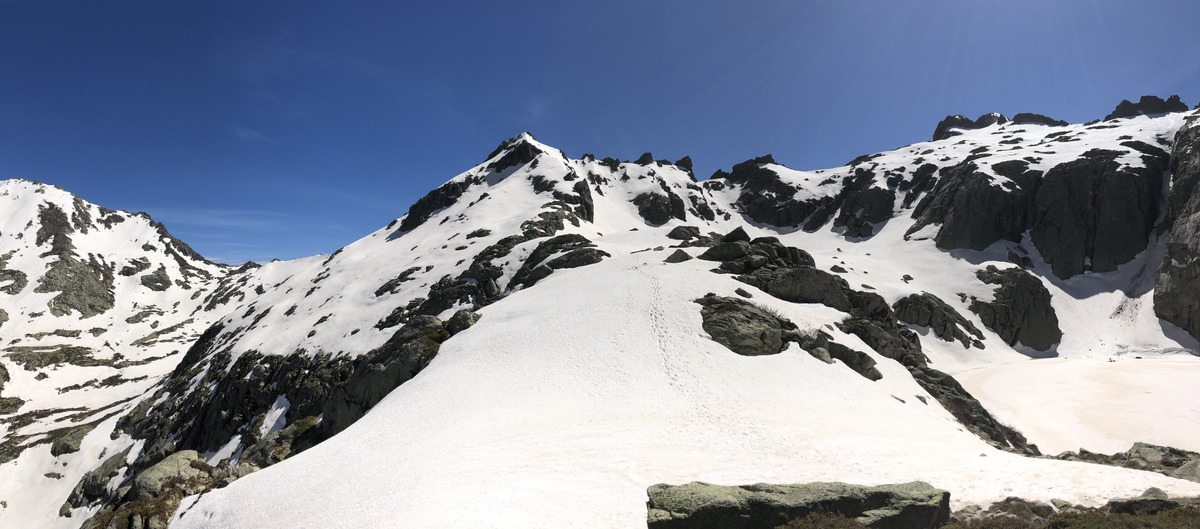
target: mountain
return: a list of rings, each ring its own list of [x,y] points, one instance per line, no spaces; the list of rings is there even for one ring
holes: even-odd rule
[[[329,255],[234,268],[207,262],[147,216],[104,209],[49,185],[19,180],[1,182],[0,273],[0,527],[408,527],[629,527],[646,523],[646,489],[658,483],[928,482],[950,491],[953,505],[987,504],[1010,496],[1091,504],[1157,487],[1175,495],[1200,495],[1200,407],[1194,398],[1200,331],[1194,216],[1200,205],[1200,113],[1157,98],[1142,98],[1101,121],[1073,125],[1033,114],[947,117],[928,141],[858,158],[839,168],[799,172],[762,155],[698,181],[688,159],[623,161],[586,154],[576,160],[524,133],[504,142],[487,159],[427,194],[391,224]],[[1132,453],[1106,466],[1082,462],[1128,448],[1136,440],[1182,450]]]

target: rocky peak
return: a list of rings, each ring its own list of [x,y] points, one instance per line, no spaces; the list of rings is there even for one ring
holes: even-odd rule
[[[938,123],[931,141],[936,141],[961,134],[953,129],[971,130],[978,129],[997,124],[1003,124],[1009,121],[1006,117],[998,113],[989,113],[981,116],[973,121],[962,115],[956,115],[948,116]]]
[[[1143,95],[1136,104],[1126,100],[1122,100],[1112,112],[1104,118],[1104,121],[1133,117],[1140,115],[1147,115],[1189,111],[1187,105],[1183,103],[1178,95],[1172,95],[1165,101],[1154,95]]]

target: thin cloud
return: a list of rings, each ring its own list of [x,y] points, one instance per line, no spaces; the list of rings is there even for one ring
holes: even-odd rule
[[[266,141],[269,139],[259,131],[239,125],[235,125],[231,128],[231,132],[241,140],[249,142]]]

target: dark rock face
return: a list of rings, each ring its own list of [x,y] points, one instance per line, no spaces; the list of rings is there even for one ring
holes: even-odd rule
[[[1138,169],[1122,169],[1116,159],[1124,152],[1093,149],[1076,160],[1058,165],[1047,172],[1036,194],[1030,234],[1035,245],[1056,276],[1065,279],[1089,270],[1099,272],[1113,271],[1146,248],[1152,228],[1158,218],[1163,174],[1168,157],[1166,151],[1145,145],[1156,153],[1143,155],[1148,168]]]
[[[1192,116],[1176,135],[1171,157],[1172,184],[1168,199],[1167,217],[1160,229],[1165,231],[1165,255],[1155,277],[1154,306],[1157,316],[1180,327],[1195,337],[1200,338],[1200,185],[1200,135],[1200,117]]]
[[[596,249],[590,240],[577,234],[565,234],[547,239],[538,244],[522,266],[514,275],[509,286],[531,286],[557,269],[572,268],[597,263],[605,257],[610,257],[608,253]],[[567,253],[548,262],[544,262],[551,256],[562,251]]]
[[[1019,113],[1014,116],[1012,122],[1014,125],[1029,124],[1034,124],[1050,126],[1065,126],[1069,124],[1064,121],[1054,119],[1043,115],[1032,113]]]
[[[1112,112],[1103,119],[1106,121],[1143,115],[1159,114],[1173,112],[1188,112],[1187,104],[1183,103],[1178,95],[1173,95],[1165,101],[1156,96],[1143,95],[1137,104],[1123,99]]]
[[[408,232],[424,223],[436,212],[454,204],[470,186],[470,183],[461,181],[451,181],[436,189],[420,199],[411,206],[407,214],[400,223],[399,232]]]
[[[891,219],[895,202],[896,194],[892,189],[873,186],[875,175],[872,171],[856,167],[854,177],[849,180],[834,203],[840,203],[840,213],[834,220],[834,227],[845,227],[844,233],[847,237],[864,238],[873,235],[873,224],[881,224]]]
[[[687,241],[700,237],[700,231],[698,227],[692,226],[677,226],[670,231],[667,235],[668,238],[676,240]]]
[[[951,137],[960,134],[956,129],[970,130],[983,128],[991,125],[1008,123],[1008,119],[1002,115],[995,113],[983,115],[973,121],[961,115],[948,116],[937,124],[931,141],[937,141]]]
[[[632,202],[638,209],[639,215],[651,225],[663,225],[672,218],[680,220],[686,220],[686,207],[682,199],[668,190],[666,194],[654,193],[643,193],[634,198]]]
[[[1025,170],[1028,164],[1018,161],[996,164],[995,170],[1010,179],[1007,187],[993,185],[991,176],[978,172],[977,166],[971,162],[966,162],[941,170],[941,177],[930,193],[917,204],[912,216],[916,221],[907,233],[906,237],[931,224],[942,224],[934,239],[939,248],[983,250],[1000,239],[1019,241],[1028,224],[1032,202],[1038,187],[1040,172]]]
[[[797,190],[781,181],[776,173],[761,165],[775,163],[770,154],[734,165],[730,174],[719,171],[703,184],[710,189],[728,184],[740,186],[740,194],[737,200],[737,204],[744,214],[757,222],[783,227],[798,226],[815,213],[823,206],[833,202],[831,197],[810,201],[797,200]]]
[[[875,529],[921,529],[939,527],[949,521],[949,492],[935,488],[924,482],[869,487],[839,483],[814,483],[794,485],[759,484],[743,486],[721,486],[698,482],[679,486],[662,484],[651,486],[647,492],[649,497],[647,522],[650,529],[773,529],[812,513],[840,514],[852,518],[861,525]]]
[[[664,258],[664,262],[672,264],[683,262],[692,259],[692,258],[688,253],[681,249],[677,249],[665,259]]]
[[[488,157],[489,160],[507,149],[508,151],[502,158],[488,165],[488,169],[496,172],[500,172],[514,166],[527,164],[532,161],[536,156],[542,152],[533,145],[525,140],[526,133],[507,140],[500,145]]]
[[[779,354],[785,346],[784,332],[797,328],[791,322],[780,318],[746,301],[710,294],[695,301],[702,306],[703,329],[717,342],[734,352],[746,356],[757,356]]]
[[[994,266],[989,266],[984,270],[977,271],[977,277],[985,283],[998,285],[995,291],[995,299],[991,302],[973,301],[968,309],[980,316],[984,325],[996,332],[1010,346],[1018,342],[1039,351],[1046,351],[1058,343],[1062,336],[1055,311],[1052,306],[1050,293],[1040,281],[1025,271],[1018,268],[999,270]]]
[[[801,338],[797,341],[801,347],[812,356],[827,363],[831,363],[835,359],[840,361],[868,380],[875,381],[882,379],[883,375],[876,367],[876,361],[869,354],[856,350],[833,341],[830,335],[824,332],[819,332],[814,336]]]
[[[959,341],[966,347],[974,346],[982,349],[983,334],[975,326],[952,307],[933,294],[922,293],[910,295],[897,301],[893,306],[897,319],[906,323],[930,328],[938,338],[947,341]]]

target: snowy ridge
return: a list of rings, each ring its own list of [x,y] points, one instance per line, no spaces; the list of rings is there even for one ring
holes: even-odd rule
[[[147,218],[100,209],[49,186],[9,180],[13,220],[0,230],[10,269],[25,270],[30,286],[2,300],[11,320],[0,325],[4,347],[77,345],[155,361],[128,367],[63,365],[38,382],[10,356],[0,358],[12,377],[0,396],[26,400],[18,415],[37,409],[114,405],[72,453],[50,454],[55,415],[4,433],[7,446],[25,446],[2,470],[21,479],[0,481],[0,527],[30,519],[45,527],[79,527],[88,517],[130,513],[132,477],[171,454],[196,450],[213,477],[190,476],[171,527],[288,527],[305,524],[367,526],[625,527],[644,523],[645,488],[653,483],[699,480],[727,483],[839,480],[873,484],[921,479],[950,490],[957,505],[995,501],[1010,496],[1096,503],[1156,486],[1173,494],[1200,495],[1200,485],[1154,473],[1019,456],[971,433],[890,352],[844,324],[862,315],[824,302],[786,302],[772,286],[748,283],[724,263],[697,258],[739,227],[750,240],[802,249],[821,273],[891,307],[915,294],[932,294],[976,329],[978,336],[961,342],[938,335],[930,325],[900,322],[933,368],[956,376],[994,415],[1051,454],[1068,449],[1125,450],[1135,439],[1200,451],[1200,405],[1150,414],[1160,399],[1185,400],[1200,364],[1196,339],[1155,315],[1153,276],[1164,250],[1154,233],[1110,269],[1063,276],[1047,259],[1037,225],[986,240],[985,248],[946,247],[946,226],[963,220],[961,210],[930,218],[954,173],[969,165],[1001,193],[1028,191],[1029,182],[1103,149],[1123,176],[1169,178],[1161,165],[1186,115],[1164,114],[1082,125],[998,124],[865,157],[838,168],[800,172],[761,156],[698,183],[686,162],[573,158],[522,133],[412,206],[407,215],[329,255],[230,269],[194,258]],[[748,300],[794,323],[800,336],[820,334],[871,359],[883,378],[871,381],[839,359],[827,364],[795,342],[773,356],[741,357],[711,338],[695,300],[709,293]],[[111,225],[70,221],[71,256],[113,270],[114,307],[88,317],[48,315],[54,294],[31,292],[55,261],[53,236],[37,236],[40,212],[36,195],[43,195],[67,216],[126,219]],[[1045,293],[1061,334],[1047,349],[1012,340],[1011,329],[984,317],[1006,288],[984,281],[988,268],[1019,271]],[[1137,383],[1140,393],[1119,395],[1128,405],[1097,418],[1096,404],[1054,390],[1076,373],[1096,373],[1108,388]],[[50,384],[103,379],[100,369],[139,381],[49,394]],[[1012,394],[1001,381],[1015,372],[1036,384],[1041,399]],[[86,478],[129,447],[103,485],[81,493]],[[1024,164],[1020,183],[992,168],[1015,160]],[[161,267],[173,286],[158,292],[151,277]],[[677,248],[693,259],[664,263]],[[1117,401],[1112,391],[1096,390],[1104,405]]]

